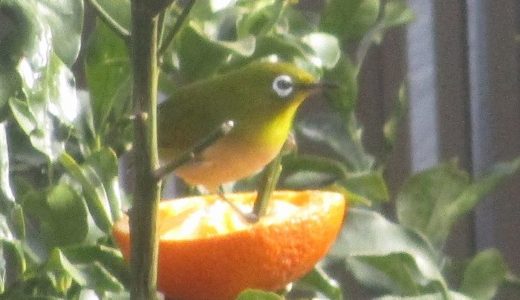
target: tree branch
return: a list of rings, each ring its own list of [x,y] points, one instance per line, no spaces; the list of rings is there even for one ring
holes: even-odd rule
[[[159,166],[157,148],[157,87],[158,83],[157,50],[158,18],[150,14],[147,0],[131,0],[132,18],[132,41],[133,91],[132,95],[134,108],[134,129],[135,181],[133,206],[130,215],[131,253],[130,258],[131,280],[131,299],[156,299],[158,243],[156,224],[158,205],[160,200],[161,182],[155,179],[153,171]]]

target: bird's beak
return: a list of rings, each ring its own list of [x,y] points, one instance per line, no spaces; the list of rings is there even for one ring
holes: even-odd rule
[[[319,81],[314,83],[302,84],[297,87],[304,90],[317,91],[319,91],[327,89],[335,89],[340,88],[340,85],[334,82],[328,81]]]

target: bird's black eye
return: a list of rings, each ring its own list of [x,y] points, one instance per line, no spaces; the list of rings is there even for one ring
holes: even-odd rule
[[[292,93],[294,89],[294,85],[292,79],[289,75],[281,75],[279,76],[278,76],[273,80],[272,87],[275,92],[278,96],[283,98],[288,96]]]

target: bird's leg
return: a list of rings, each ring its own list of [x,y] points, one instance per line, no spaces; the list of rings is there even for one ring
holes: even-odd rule
[[[269,201],[272,193],[275,189],[279,179],[282,169],[281,161],[283,154],[279,153],[273,161],[269,163],[261,179],[260,185],[257,196],[254,203],[253,209],[251,215],[255,217],[257,221],[266,214]]]
[[[220,198],[224,201],[238,214],[247,222],[250,223],[254,223],[258,221],[258,217],[256,214],[250,213],[245,213],[234,203],[228,199],[226,197],[223,190],[222,186],[219,186],[217,194]]]

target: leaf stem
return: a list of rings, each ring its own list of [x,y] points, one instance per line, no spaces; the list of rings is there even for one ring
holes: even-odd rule
[[[97,14],[104,23],[108,26],[119,36],[126,42],[129,42],[130,38],[130,34],[126,28],[125,28],[121,25],[114,19],[110,15],[97,1],[98,0],[87,0],[89,4],[93,7]]]
[[[162,42],[159,48],[159,56],[162,56],[167,49],[182,26],[188,15],[195,3],[195,0],[190,0],[186,5],[177,19],[172,29],[165,38]]]
[[[156,180],[160,180],[173,171],[177,168],[193,160],[198,155],[203,151],[213,144],[219,139],[227,135],[232,129],[234,125],[233,121],[230,120],[223,123],[206,137],[197,144],[187,151],[182,154],[176,159],[157,169],[154,173]]]

